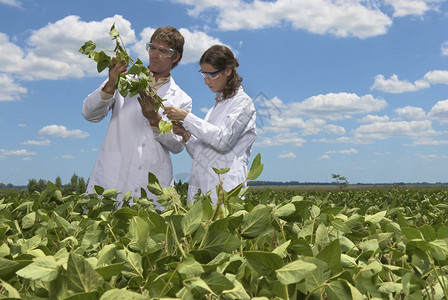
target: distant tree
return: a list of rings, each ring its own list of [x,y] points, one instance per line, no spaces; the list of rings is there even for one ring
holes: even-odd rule
[[[29,179],[28,186],[27,185],[28,191],[28,192],[33,193],[37,188],[37,180],[33,178],[31,179]]]
[[[63,187],[62,181],[59,175],[55,180],[55,185],[58,189],[62,191],[62,187]]]
[[[43,179],[39,179],[39,181],[37,183],[37,191],[42,192],[47,186],[48,181],[47,183],[47,181]]]
[[[68,195],[66,194],[71,194],[75,192],[84,193],[86,189],[86,185],[85,181],[83,177],[79,177],[76,173],[74,173],[71,178],[69,183],[65,185],[64,186],[63,190],[63,194]]]
[[[78,182],[79,184],[78,183],[79,187],[79,191],[80,193],[84,193],[86,190],[86,183],[83,177],[80,177]]]
[[[336,183],[338,184],[340,191],[343,191],[347,189],[349,183],[346,177],[342,176],[338,174],[332,174],[332,178],[335,179],[336,179]]]

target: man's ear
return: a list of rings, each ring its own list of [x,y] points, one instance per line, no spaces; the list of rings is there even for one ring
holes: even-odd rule
[[[175,63],[179,61],[181,56],[180,57],[180,53],[176,53],[173,57],[173,63]]]

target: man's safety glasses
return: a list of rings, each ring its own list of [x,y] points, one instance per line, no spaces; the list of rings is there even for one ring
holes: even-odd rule
[[[156,55],[161,58],[166,58],[174,56],[177,52],[177,50],[170,48],[166,48],[153,43],[146,43],[146,49],[149,53],[151,55]]]

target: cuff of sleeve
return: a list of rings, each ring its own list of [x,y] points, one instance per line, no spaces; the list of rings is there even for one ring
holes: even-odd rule
[[[159,136],[161,132],[160,131],[159,127],[155,126],[151,126],[151,127],[153,131],[154,135]]]
[[[101,99],[104,100],[108,100],[112,99],[113,95],[106,93],[101,90]]]

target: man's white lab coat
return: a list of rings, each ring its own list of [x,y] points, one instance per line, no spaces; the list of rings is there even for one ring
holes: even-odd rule
[[[87,193],[93,193],[93,185],[98,185],[106,189],[117,189],[122,194],[117,198],[122,199],[123,195],[129,191],[134,195],[140,196],[140,188],[147,188],[148,180],[148,172],[155,174],[163,188],[173,184],[173,171],[170,153],[180,153],[184,148],[181,137],[171,133],[167,133],[158,135],[154,134],[151,126],[147,125],[148,120],[143,116],[137,96],[123,98],[116,89],[113,99],[106,101],[101,99],[101,90],[104,84],[86,98],[83,103],[82,114],[88,121],[99,122],[107,116],[108,112],[112,109],[112,114],[107,132],[96,162],[88,182]],[[158,89],[157,93],[164,101],[164,106],[176,106],[191,112],[192,104],[191,98],[171,79]],[[160,109],[160,114],[164,117]]]

